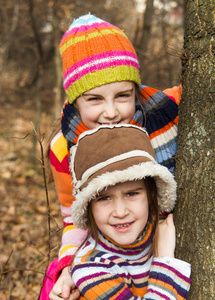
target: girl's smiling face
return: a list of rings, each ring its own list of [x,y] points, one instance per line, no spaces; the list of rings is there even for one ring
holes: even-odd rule
[[[96,198],[92,200],[91,207],[93,216],[98,229],[107,236],[116,242],[121,245],[129,245],[136,241],[143,231],[147,223],[149,214],[149,208],[146,188],[143,180],[138,180],[136,181],[130,181],[117,184],[108,188],[100,193]]]
[[[83,123],[89,129],[93,129],[103,124],[128,124],[132,119],[134,115],[135,111],[135,83],[128,81],[124,81],[120,82],[116,82],[100,86],[85,92],[82,96],[78,97],[74,105],[78,109]]]

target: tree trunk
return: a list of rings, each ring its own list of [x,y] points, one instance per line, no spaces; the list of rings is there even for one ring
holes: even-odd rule
[[[166,68],[168,76],[168,86],[172,86],[173,84],[173,78],[172,69],[170,61],[170,54],[167,53],[168,39],[168,30],[166,20],[166,16],[167,12],[165,6],[166,8],[167,0],[162,0],[163,7],[162,12],[162,20],[161,24],[162,40],[163,48],[165,52],[165,53],[164,57],[166,62],[165,63]]]
[[[54,114],[57,120],[60,116],[61,110],[63,103],[62,101],[64,92],[63,93],[63,88],[62,81],[63,83],[62,69],[61,58],[59,52],[59,43],[61,36],[60,31],[60,27],[59,25],[60,21],[57,16],[56,13],[56,3],[55,3],[52,10],[53,18],[52,22],[54,38],[55,59],[55,61],[56,79],[55,96],[55,103]]]
[[[146,8],[144,14],[144,19],[143,24],[142,33],[139,45],[139,48],[144,54],[147,50],[147,48],[150,37],[150,33],[152,24],[154,7],[154,0],[147,0],[146,3]]]
[[[196,300],[199,299],[210,300],[215,299],[215,276],[214,272],[215,268],[215,257],[214,208],[215,204],[214,197],[214,191],[215,161],[214,157],[215,131],[213,127],[215,115],[214,95],[215,91],[215,61],[214,57],[215,49],[215,5],[214,0],[186,0],[185,19],[184,53],[182,57],[182,69],[183,93],[179,111],[179,124],[178,149],[176,161],[176,179],[178,183],[178,200],[174,215],[177,232],[177,238],[176,253],[177,257],[182,259],[191,263],[192,269],[191,277],[192,281],[191,288],[188,299]]]
[[[2,57],[2,62],[7,64],[7,58],[8,50],[13,39],[13,35],[18,25],[18,22],[20,10],[20,5],[18,1],[14,1],[13,10],[13,15],[11,25],[3,37],[1,44],[0,51],[0,53]],[[3,4],[3,13],[5,13],[4,10],[5,8]],[[2,26],[3,28],[3,24],[2,22]],[[9,21],[8,18],[7,20]]]

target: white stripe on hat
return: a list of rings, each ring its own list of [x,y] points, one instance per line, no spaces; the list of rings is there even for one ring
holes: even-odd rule
[[[75,69],[72,73],[68,74],[66,78],[64,80],[64,85],[66,84],[68,80],[69,80],[78,73],[81,72],[90,67],[92,67],[99,64],[104,64],[110,62],[110,61],[115,63],[122,60],[126,61],[126,66],[129,65],[129,61],[134,62],[139,66],[139,64],[138,60],[133,57],[132,57],[128,55],[123,55],[121,56],[117,55],[119,56],[114,56],[100,59],[94,60],[96,61],[91,61],[87,63],[82,66]],[[107,66],[103,67],[106,68],[107,68]],[[68,70],[67,71],[68,73]]]

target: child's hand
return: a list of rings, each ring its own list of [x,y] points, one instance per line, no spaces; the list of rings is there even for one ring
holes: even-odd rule
[[[155,238],[155,256],[164,256],[173,257],[174,259],[174,254],[176,242],[176,235],[175,228],[173,220],[173,215],[169,214],[167,218],[164,220],[159,222]]]
[[[70,275],[68,267],[64,268],[60,276],[49,295],[50,299],[53,300],[67,299],[68,300],[75,300],[79,298],[80,297],[80,293],[78,289],[76,287]]]

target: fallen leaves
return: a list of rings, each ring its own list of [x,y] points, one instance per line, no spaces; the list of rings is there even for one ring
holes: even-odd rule
[[[42,281],[47,267],[48,251],[48,229],[46,197],[43,185],[42,171],[39,160],[35,160],[36,164],[32,163],[30,156],[32,145],[32,140],[31,135],[24,139],[9,139],[5,136],[1,134],[0,141],[2,146],[0,149],[0,197],[1,204],[0,209],[0,272],[0,299],[22,300],[24,299],[28,300],[37,299],[40,292]],[[60,207],[55,190],[54,183],[49,184],[49,194],[51,217],[51,221],[50,262],[57,257],[62,232],[58,229],[62,226],[62,220],[60,216]],[[24,136],[28,133],[23,128],[27,121],[15,121],[16,127],[16,135],[18,135],[20,129],[20,135]],[[5,119],[4,132],[8,131],[9,124]],[[38,157],[40,157],[39,151],[37,150]],[[45,117],[47,122],[47,115]]]

